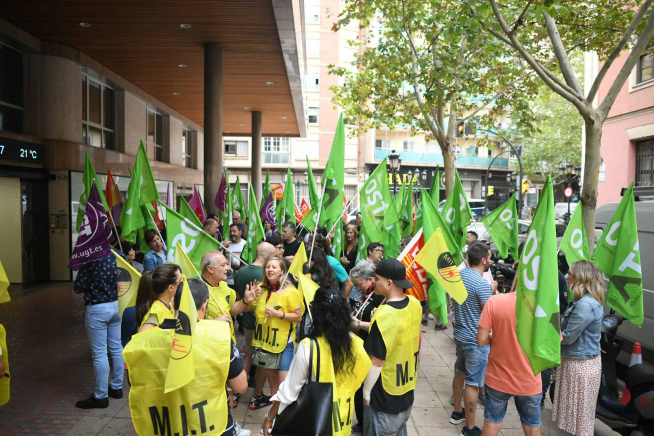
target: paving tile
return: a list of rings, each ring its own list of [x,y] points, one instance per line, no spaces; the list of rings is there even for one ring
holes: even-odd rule
[[[128,435],[138,435],[134,429],[133,424],[131,419],[120,418],[116,418],[111,420],[109,424],[99,433],[99,436],[105,436]]]
[[[69,430],[68,434],[71,435],[86,436],[99,434],[113,419],[109,417],[101,417],[85,416],[76,424]]]

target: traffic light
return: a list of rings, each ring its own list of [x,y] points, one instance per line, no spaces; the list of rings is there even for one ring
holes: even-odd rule
[[[487,188],[487,195],[489,196],[493,196],[494,194],[494,186],[490,185]]]
[[[522,186],[521,193],[526,194],[524,193],[528,193],[529,189],[529,181],[528,179],[524,179],[523,181],[522,179]]]

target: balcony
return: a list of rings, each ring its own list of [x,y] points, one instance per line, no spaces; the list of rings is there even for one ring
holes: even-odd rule
[[[444,164],[443,155],[439,153],[417,152],[408,152],[398,151],[403,163],[420,164]],[[489,157],[465,156],[460,156],[455,160],[455,165],[460,166],[477,166],[487,168],[493,158]],[[500,157],[494,160],[492,167],[497,168],[510,168],[509,159]],[[391,150],[375,149],[374,161],[379,161],[391,154]]]

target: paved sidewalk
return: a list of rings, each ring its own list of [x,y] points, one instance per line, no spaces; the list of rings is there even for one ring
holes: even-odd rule
[[[97,435],[134,435],[127,398],[129,387],[125,380],[124,389],[125,398],[121,400],[110,399],[109,408],[87,411],[74,408],[75,401],[89,397],[93,388],[93,375],[91,355],[84,325],[84,308],[82,296],[74,294],[71,282],[46,284],[20,291],[11,291],[12,302],[0,305],[0,322],[7,329],[12,383],[11,400],[6,406],[0,408],[0,436],[19,434],[67,434],[84,436]],[[418,381],[412,415],[409,422],[409,435],[459,435],[462,427],[449,424],[448,420],[453,408],[449,405],[455,350],[450,328],[445,332],[435,332],[431,320],[428,327],[422,327],[423,337]],[[233,412],[234,418],[255,435],[259,433],[266,409],[251,412],[246,408],[252,389],[242,396],[242,402]],[[510,405],[502,430],[503,435],[521,435],[522,431],[515,407]],[[564,435],[551,420],[551,404],[548,398],[542,419],[542,434],[547,435]],[[616,435],[602,423],[596,420],[595,435]],[[483,426],[483,410],[477,410],[477,426]]]

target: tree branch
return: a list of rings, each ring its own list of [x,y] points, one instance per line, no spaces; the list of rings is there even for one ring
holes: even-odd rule
[[[532,1],[533,0],[529,0],[521,13],[515,22],[513,28],[510,33],[513,35],[517,30],[522,23],[523,21],[524,16],[531,5]]]
[[[644,51],[650,40],[654,34],[654,9],[652,9],[647,22],[633,49],[628,57],[599,107],[600,118],[602,122],[605,120],[622,87],[636,64],[639,58]]]
[[[561,72],[567,85],[577,92],[582,99],[584,94],[580,85],[572,68],[555,21],[547,12],[543,12],[545,23],[555,56],[556,56]]]
[[[651,5],[653,0],[646,0],[637,13],[619,42],[613,49],[604,63],[593,83],[587,97],[587,100],[592,103],[599,89],[600,84],[607,73],[612,64],[618,57],[626,45],[630,40],[632,35],[636,30],[638,25],[645,15]]]

